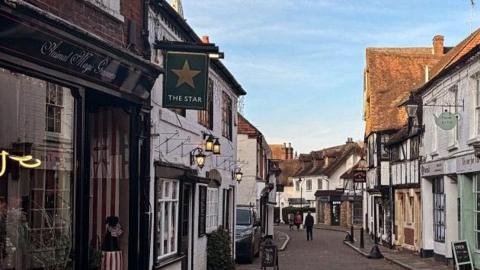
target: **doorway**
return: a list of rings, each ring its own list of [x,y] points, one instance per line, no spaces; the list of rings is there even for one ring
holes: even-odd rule
[[[131,126],[130,115],[122,106],[113,103],[111,99],[97,97],[89,99],[87,110],[87,127],[89,142],[89,194],[88,203],[89,223],[88,228],[89,250],[89,267],[93,268],[108,262],[123,265],[122,269],[128,269],[129,261],[129,254],[130,206],[130,160],[131,156],[130,149],[130,134]]]
[[[335,226],[339,226],[340,225],[341,211],[341,202],[339,201],[334,201],[332,202],[331,219],[331,225]]]

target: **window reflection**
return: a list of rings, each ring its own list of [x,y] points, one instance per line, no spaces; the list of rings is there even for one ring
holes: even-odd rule
[[[34,168],[24,168],[12,160],[7,159],[5,173],[0,179],[0,269],[66,269],[72,264],[70,256],[72,245],[72,232],[73,134],[74,100],[69,89],[55,84],[0,68],[0,149],[19,156],[31,155],[42,162],[41,166]]]

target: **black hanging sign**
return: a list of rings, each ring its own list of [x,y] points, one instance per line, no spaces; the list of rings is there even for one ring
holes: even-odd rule
[[[470,266],[470,269],[474,270],[473,265],[473,263],[470,255],[470,251],[468,246],[468,242],[465,240],[461,240],[463,241],[454,241],[452,242],[452,246],[455,263],[455,265],[457,270],[464,269],[463,266]]]
[[[364,171],[358,171],[354,173],[353,178],[353,182],[356,183],[365,183],[366,181],[366,172]]]
[[[69,39],[62,32],[50,31],[31,22],[27,22],[7,15],[0,14],[0,49],[11,55],[66,73],[92,81],[95,81],[114,89],[146,99],[161,69],[154,68],[140,60],[135,60],[138,64],[127,62],[124,58],[86,42],[82,45]],[[131,56],[132,60],[136,58]]]

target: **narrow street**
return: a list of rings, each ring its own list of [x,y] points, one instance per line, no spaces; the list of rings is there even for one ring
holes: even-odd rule
[[[343,244],[344,233],[335,231],[320,230],[318,229],[314,230],[313,241],[306,242],[306,235],[305,230],[289,232],[287,226],[279,226],[274,229],[286,232],[290,237],[290,241],[285,251],[279,253],[279,269],[309,270],[313,269],[344,270],[350,269],[361,270],[378,270],[383,269],[394,270],[402,268],[392,264],[385,260],[381,259],[378,260],[368,259],[360,255],[347,246]],[[236,270],[247,270],[260,269],[260,258],[257,258],[253,264],[237,264]]]

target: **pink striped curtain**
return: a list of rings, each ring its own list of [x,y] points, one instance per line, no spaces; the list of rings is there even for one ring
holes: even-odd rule
[[[91,176],[90,185],[90,199],[89,236],[91,245],[95,248],[100,249],[99,245],[104,238],[106,231],[106,226],[105,221],[108,216],[119,216],[122,226],[129,221],[121,218],[122,214],[120,211],[126,211],[127,215],[129,211],[124,209],[120,210],[120,201],[125,199],[128,194],[120,194],[120,184],[128,184],[128,156],[129,126],[128,117],[122,117],[125,113],[119,109],[101,107],[97,112],[90,114],[91,154],[90,172]]]

